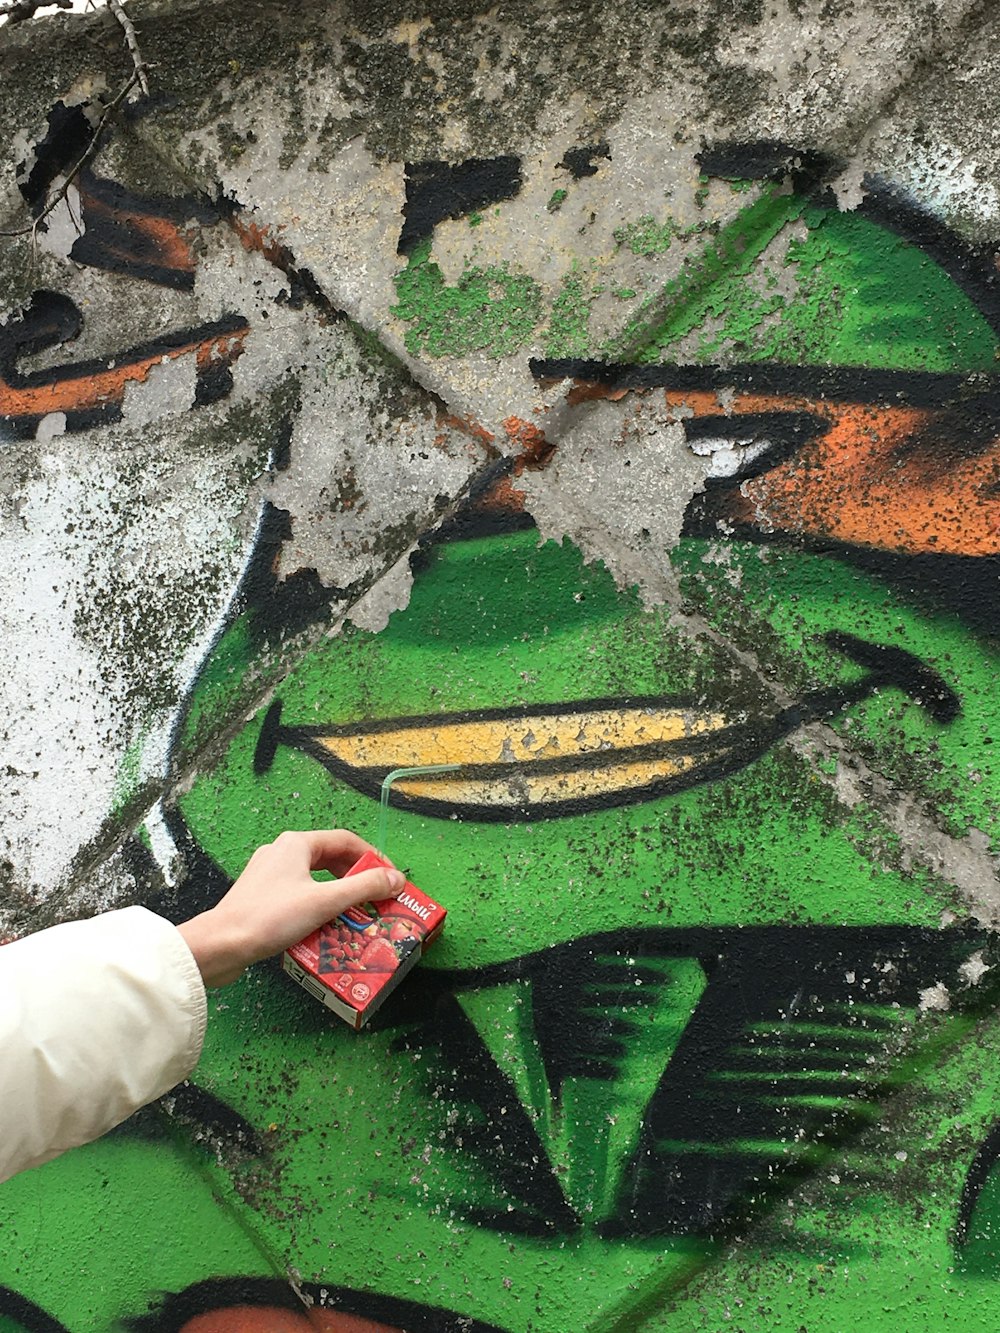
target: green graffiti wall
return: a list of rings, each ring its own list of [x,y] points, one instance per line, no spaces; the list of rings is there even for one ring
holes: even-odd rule
[[[207,1048],[191,1080],[99,1142],[9,1181],[0,1192],[0,1329],[5,1333],[391,1333],[720,1333],[840,1333],[847,1327],[988,1330],[1000,1320],[1000,1046],[992,923],[979,875],[1000,850],[996,615],[1000,590],[1000,319],[996,245],[970,240],[936,205],[878,171],[850,207],[830,186],[844,166],[830,153],[748,136],[703,143],[693,162],[695,210],[611,187],[617,143],[595,135],[566,148],[532,228],[555,226],[583,188],[604,203],[609,241],[545,268],[511,242],[532,167],[516,144],[478,157],[390,159],[399,199],[375,260],[391,269],[374,331],[332,305],[274,224],[230,199],[140,189],[110,147],[80,178],[81,232],[64,258],[88,278],[191,302],[218,236],[284,284],[271,303],[238,270],[214,307],[171,305],[169,330],[76,355],[91,310],[74,281],[40,283],[0,327],[0,439],[20,448],[61,412],[66,441],[85,449],[127,420],[134,394],[174,361],[191,371],[178,421],[222,411],[240,389],[241,359],[269,339],[269,312],[308,310],[327,330],[356,325],[421,374],[495,376],[499,420],[435,399],[434,430],[479,453],[442,502],[396,544],[407,591],[380,628],[349,612],[360,595],[297,554],[295,516],[266,491],[204,626],[170,717],[160,795],[148,814],[140,731],[118,765],[123,857],[138,898],[177,922],[217,899],[257,846],[285,829],[341,825],[375,838],[383,778],[397,767],[450,766],[393,787],[385,851],[450,912],[446,933],[362,1033],[348,1031],[271,962],[211,998]],[[629,577],[568,522],[558,534],[540,485],[614,514],[639,507],[664,438],[687,482],[670,537],[653,520],[619,539],[644,576]],[[295,428],[307,396],[299,382],[254,422],[258,468],[277,486],[303,466]],[[363,469],[341,463],[318,481],[342,530],[365,512]],[[362,397],[375,373],[361,355],[324,362],[324,375]],[[416,391],[393,404],[400,421],[426,410]],[[567,443],[574,430],[592,442],[599,465]]]

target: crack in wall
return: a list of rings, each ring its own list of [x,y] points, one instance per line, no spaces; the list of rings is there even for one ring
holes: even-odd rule
[[[582,414],[575,418],[567,406],[561,419],[559,406],[552,409],[546,422],[548,437],[555,448],[554,461],[549,465],[552,480],[540,473],[528,477],[522,488],[543,535],[559,538],[569,535],[592,557],[604,559],[621,585],[638,584],[649,601],[663,600],[676,607],[679,598],[657,554],[668,548],[679,531],[684,505],[704,485],[704,470],[682,459],[679,434],[669,421],[658,423],[655,439],[663,454],[678,453],[677,469],[658,520],[660,540],[651,541],[649,551],[642,547],[631,532],[624,538],[620,512],[609,516],[596,510],[587,494],[568,494],[570,472],[596,454],[597,440],[592,427],[581,426]],[[326,581],[354,584],[350,572],[335,564],[324,569],[324,562],[337,538],[326,535],[321,516],[291,557],[291,568],[314,565],[323,570]],[[895,85],[882,85],[884,100],[874,112],[867,106],[869,126],[888,114],[902,90],[920,77],[920,47],[911,47],[915,59]],[[307,499],[283,477],[275,488],[275,496],[286,504],[304,532]],[[969,7],[955,28],[954,47],[987,13],[982,5]],[[386,601],[401,605],[406,592],[404,579]],[[643,530],[638,507],[627,515],[633,529]],[[420,364],[409,362],[407,371],[419,384]],[[384,330],[376,326],[376,336],[383,348],[389,343]],[[332,309],[335,298],[316,285],[322,298]],[[405,549],[404,533],[392,545]],[[856,177],[849,189],[858,192]],[[141,137],[145,128],[140,124],[137,131]]]

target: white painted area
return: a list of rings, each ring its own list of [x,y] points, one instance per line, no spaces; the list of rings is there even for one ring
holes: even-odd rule
[[[0,538],[0,561],[5,571],[5,594],[0,613],[5,658],[0,694],[4,724],[5,779],[0,785],[0,849],[15,865],[19,878],[43,892],[58,886],[81,842],[95,834],[110,808],[117,760],[115,682],[108,680],[107,668],[80,644],[73,621],[86,591],[81,581],[78,544],[65,534],[68,520],[88,508],[97,479],[82,468],[71,471],[51,456],[41,461],[45,474],[18,497],[16,508],[8,507]]]
[[[40,248],[58,259],[67,260],[73,246],[84,231],[79,191],[75,184],[71,184],[66,190],[65,196],[46,217],[46,225],[36,233],[36,242]],[[56,176],[50,188],[50,198],[55,196],[65,183],[63,176]],[[35,156],[32,149],[32,161]]]
[[[166,883],[173,887],[180,878],[181,861],[180,853],[166,824],[161,803],[157,803],[147,816],[142,826],[148,835],[151,853]]]
[[[227,625],[246,564],[256,545],[264,512],[263,503],[259,510],[256,529],[244,552],[238,568],[234,564],[228,590],[220,588],[224,596],[212,623],[193,641],[176,665],[175,674],[179,698],[186,699],[195,684],[198,673]],[[165,780],[171,776],[171,755],[180,715],[175,711],[162,717],[148,732],[143,752],[143,773],[154,774]],[[158,803],[147,819],[146,826],[150,833],[154,851],[166,873],[170,872],[169,857],[176,854],[176,848],[163,820],[162,811]]]
[[[58,5],[46,5],[39,8],[31,18],[35,19],[45,18],[54,14],[74,12],[81,13],[106,7],[106,0],[71,0],[71,4],[68,9]],[[0,16],[0,27],[8,21],[6,16]]]
[[[982,949],[974,953],[959,966],[959,973],[965,983],[970,986],[978,985],[984,976],[990,969],[990,965],[984,961]]]
[[[39,423],[36,429],[35,438],[37,444],[44,446],[51,444],[56,437],[65,434],[67,421],[66,414],[60,411],[47,414]]]
[[[695,454],[707,460],[707,476],[715,478],[732,476],[743,467],[759,458],[772,448],[772,440],[718,436],[714,437],[702,437],[689,441],[689,446]]]
[[[932,147],[927,145],[912,145],[904,160],[896,164],[895,173],[901,184],[908,188],[921,206],[949,220],[959,221],[964,218],[977,222],[995,224],[1000,217],[1000,192],[984,174],[981,165],[970,159],[955,145],[937,140]]]
[[[945,1012],[949,1010],[951,1005],[950,993],[945,985],[939,982],[930,987],[920,990],[918,1008],[922,1011],[934,1011]]]
[[[0,499],[0,559],[6,572],[0,623],[6,657],[1,691],[6,776],[0,787],[0,857],[10,860],[17,885],[44,898],[62,887],[77,857],[137,780],[162,773],[176,706],[234,592],[251,542],[259,500],[246,523],[247,483],[237,484],[229,453],[184,456],[183,437],[186,431],[211,429],[210,411],[202,409],[158,426],[143,425],[135,434],[131,423],[83,435],[51,436],[28,479]],[[143,737],[144,744],[125,781],[125,758]],[[88,885],[88,902],[101,903],[102,883]],[[180,449],[164,448],[172,424]],[[164,704],[150,707],[149,687]],[[104,643],[99,636],[103,625],[114,638]]]

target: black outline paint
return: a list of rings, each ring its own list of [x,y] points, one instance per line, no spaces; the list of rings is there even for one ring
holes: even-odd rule
[[[193,255],[182,235],[182,228],[193,223],[209,227],[222,221],[221,212],[199,196],[140,195],[113,180],[99,176],[85,169],[78,178],[83,234],[76,237],[69,256],[77,263],[183,291],[193,291],[195,278]],[[168,261],[155,230],[157,224],[166,224],[176,232],[178,239],[188,251],[189,262],[179,266]]]
[[[501,783],[522,775],[539,776],[615,767],[635,761],[667,759],[677,754],[716,754],[699,767],[647,783],[590,796],[525,804],[472,803],[394,792],[394,800],[400,808],[431,817],[485,823],[508,823],[554,819],[649,801],[729,776],[749,766],[790,733],[810,723],[831,718],[883,688],[898,688],[941,724],[951,723],[961,710],[958,696],[933,669],[909,652],[894,646],[875,644],[836,630],[824,635],[826,646],[864,668],[867,674],[857,681],[816,689],[770,717],[763,715],[698,736],[548,759],[462,764],[462,780]],[[337,779],[375,800],[379,797],[387,768],[351,765],[333,755],[323,743],[323,738],[381,734],[402,729],[437,731],[444,726],[507,720],[514,724],[538,717],[642,708],[691,710],[700,706],[696,700],[669,694],[594,698],[549,703],[381,718],[334,725],[284,726],[281,721],[282,703],[280,697],[269,706],[259,733],[252,765],[257,777],[269,771],[280,744],[310,755]],[[429,774],[424,781],[446,784],[454,780],[451,774]]]
[[[195,1284],[178,1293],[164,1294],[158,1309],[151,1313],[124,1320],[122,1325],[130,1333],[183,1333],[190,1320],[237,1307],[274,1308],[299,1315],[307,1329],[309,1308],[352,1315],[388,1325],[404,1333],[506,1333],[504,1329],[438,1307],[421,1305],[407,1300],[325,1283],[301,1283],[300,1290],[310,1298],[313,1306],[307,1307],[286,1281],[272,1278],[228,1276],[223,1278],[211,1278]]]
[[[83,316],[74,302],[59,293],[38,291],[24,310],[0,327],[0,377],[10,390],[42,389],[108,375],[110,365],[118,372],[149,362],[151,366],[165,357],[197,356],[202,347],[219,339],[245,339],[251,328],[243,316],[234,313],[197,326],[161,336],[109,355],[22,373],[18,368],[19,358],[53,347],[78,336],[83,326]],[[67,432],[73,433],[122,420],[125,386],[138,382],[124,376],[115,396],[101,404],[65,410]],[[230,364],[241,352],[242,346],[230,348],[224,357],[212,359],[208,367],[197,367],[194,406],[228,395],[232,387]],[[0,415],[0,440],[31,439],[46,412]]]
[[[457,164],[440,161],[406,163],[405,174],[406,200],[403,207],[404,221],[396,249],[400,255],[409,255],[432,234],[439,222],[462,217],[489,206],[517,196],[521,188],[521,158],[508,155],[486,159],[472,158]]]
[[[779,139],[750,141],[720,141],[705,147],[694,157],[703,176],[736,181],[780,181],[789,177],[797,193],[810,193],[823,182],[843,170],[844,162],[822,150],[795,146]]]
[[[953,1235],[953,1242],[957,1251],[963,1249],[969,1240],[969,1229],[978,1199],[994,1167],[1000,1159],[1000,1119],[993,1125],[977,1151],[968,1169],[961,1193]]]
[[[624,927],[479,968],[436,973],[426,968],[413,973],[403,1013],[388,1005],[382,1023],[401,1027],[398,1049],[423,1052],[420,1067],[431,1089],[446,1088],[443,1104],[464,1111],[450,1118],[449,1141],[457,1156],[473,1151],[481,1168],[494,1173],[501,1206],[493,1210],[484,1199],[463,1208],[469,1221],[500,1233],[545,1237],[555,1230],[570,1235],[595,1222],[601,1235],[620,1239],[687,1235],[714,1242],[729,1238],[770,1208],[802,1174],[815,1168],[808,1151],[834,1151],[870,1123],[870,1105],[893,1094],[890,1065],[868,1064],[871,1053],[885,1060],[901,1007],[914,1008],[930,974],[950,984],[971,950],[983,942],[980,932],[906,926],[764,926]],[[467,1023],[455,1022],[460,993],[512,982],[531,983],[534,1030],[554,1100],[568,1077],[613,1080],[633,1022],[641,1022],[653,988],[671,984],[652,960],[698,960],[708,982],[645,1110],[640,1140],[622,1173],[616,1205],[605,1219],[568,1216],[557,1172],[532,1124],[510,1119],[511,1083]],[[841,1104],[808,1106],[794,1099],[832,1093]],[[765,1151],[755,1145],[784,1139],[792,1151]],[[879,1180],[880,1161],[869,1158],[870,1186]],[[830,1029],[821,1040],[810,1029],[817,1020]],[[617,1008],[620,1019],[609,1024],[605,1006]],[[864,990],[847,976],[875,979]],[[773,1024],[776,1037],[761,1037],[759,1027]],[[845,1072],[831,1087],[828,1071]],[[860,997],[877,1011],[855,1008]],[[771,1070],[773,1082],[758,1077]]]
[[[466,1201],[460,1211],[469,1222],[503,1235],[550,1238],[596,1224],[609,1239],[688,1235],[712,1242],[731,1237],[771,1207],[803,1172],[792,1153],[768,1157],[746,1147],[753,1138],[767,1141],[789,1124],[774,1093],[829,1095],[831,1086],[823,1071],[844,1070],[842,1107],[817,1106],[801,1113],[802,1146],[834,1151],[870,1122],[866,1107],[899,1089],[866,1059],[874,1053],[884,1057],[900,1010],[914,1007],[929,976],[957,986],[962,965],[986,937],[979,929],[884,925],[732,925],[675,927],[627,925],[473,968],[418,968],[407,981],[406,1003],[383,1007],[372,1026],[392,1033],[398,1051],[421,1052],[420,1075],[428,1080],[429,1103],[465,1109],[442,1127],[456,1156],[470,1156],[494,1181],[495,1207],[487,1196]],[[656,987],[671,984],[653,960],[698,960],[707,984],[644,1112],[641,1140],[621,1176],[619,1199],[607,1219],[579,1218],[564,1196],[559,1178],[529,1115],[511,1113],[522,1103],[459,1004],[462,993],[516,982],[530,984],[535,1035],[551,1094],[558,1101],[565,1080],[581,1076],[612,1082],[632,1021],[640,1021]],[[757,1049],[746,1045],[751,1023],[780,1027],[780,1049],[764,1051],[782,1085],[716,1081],[717,1071],[761,1070]],[[823,1042],[810,1031],[796,1033],[795,1022],[818,1020],[831,1028]],[[137,1324],[133,1333],[181,1333],[178,1324]],[[707,1096],[733,1101],[725,1114],[706,1114]],[[690,1143],[689,1151],[664,1153],[657,1138]],[[870,1186],[878,1185],[880,1163],[869,1158]],[[860,991],[847,975],[873,980]],[[607,1005],[618,1009],[618,1019],[609,1023]],[[171,831],[178,837],[180,817],[175,813]]]
[[[956,403],[984,405],[1000,416],[1000,376],[969,373],[874,369],[846,366],[794,366],[771,362],[744,362],[726,366],[670,363],[617,363],[585,358],[530,358],[529,368],[536,381],[552,384],[568,379],[587,385],[598,385],[610,392],[661,389],[679,392],[718,392],[734,390],[742,394],[782,396],[803,402],[802,412],[809,400],[935,409],[943,409]]]
[[[69,106],[61,99],[48,111],[46,133],[32,148],[30,169],[26,160],[17,165],[17,181],[20,192],[35,214],[41,213],[49,190],[56,177],[65,175],[84,155],[93,141],[98,117],[96,110],[93,120],[86,113],[85,108],[93,104],[84,102]]]
[[[24,1333],[70,1333],[64,1325],[36,1304],[9,1287],[0,1286],[0,1317],[15,1319],[23,1325]]]
[[[569,172],[574,181],[597,175],[601,164],[594,159],[611,160],[610,145],[606,140],[567,150],[562,159],[557,165],[557,169],[562,169]]]

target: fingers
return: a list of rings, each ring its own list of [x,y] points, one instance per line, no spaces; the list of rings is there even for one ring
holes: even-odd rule
[[[326,870],[341,876],[366,852],[375,850],[370,844],[351,831],[343,829],[330,830],[312,830],[299,833],[288,833],[279,835],[276,845],[287,839],[305,840],[309,858],[309,869],[314,870]]]
[[[207,985],[222,985],[237,978],[247,965],[280,951],[355,904],[398,897],[407,880],[396,867],[377,867],[351,876],[345,873],[372,847],[350,831],[338,829],[302,832],[287,831],[255,852],[242,875],[215,907],[179,926]],[[317,882],[309,870],[328,870],[339,876],[334,882]]]

